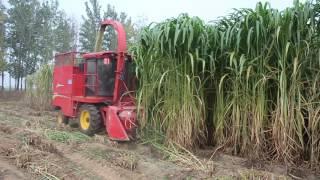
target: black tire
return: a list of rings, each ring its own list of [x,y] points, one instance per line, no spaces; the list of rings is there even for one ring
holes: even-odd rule
[[[72,128],[78,128],[79,127],[78,120],[77,118],[73,118],[69,119],[69,126]]]
[[[96,106],[92,105],[85,104],[80,106],[77,117],[78,119],[79,128],[81,132],[89,136],[92,136],[97,133],[100,132],[103,126],[103,123],[100,112]]]
[[[63,126],[68,124],[69,122],[69,118],[63,114],[63,113],[60,109],[57,116],[57,122],[59,126]]]

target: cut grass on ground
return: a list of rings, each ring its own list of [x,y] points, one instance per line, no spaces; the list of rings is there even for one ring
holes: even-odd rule
[[[136,167],[138,163],[138,157],[133,154],[128,152],[122,151],[115,151],[111,149],[106,149],[100,148],[94,147],[96,148],[91,147],[89,148],[84,150],[82,153],[86,156],[91,159],[94,159],[99,161],[102,163],[106,162],[114,165],[120,167],[133,171]]]
[[[69,143],[73,142],[78,143],[82,143],[87,141],[91,138],[90,137],[83,134],[79,132],[70,132],[54,130],[46,130],[44,133],[45,135],[48,139],[63,143]]]

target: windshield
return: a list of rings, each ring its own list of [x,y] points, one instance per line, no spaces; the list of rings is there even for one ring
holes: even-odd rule
[[[110,60],[108,64],[104,64],[104,59],[91,59],[87,60],[86,89],[86,96],[113,96],[114,94],[115,81],[116,61],[116,57],[110,57]],[[133,62],[126,59],[123,73],[121,78],[124,82],[124,86],[119,90],[121,90],[120,94],[125,96],[129,92],[133,92],[135,89],[135,67]]]
[[[86,85],[86,95],[89,96],[96,96],[94,95],[101,96],[113,96],[114,87],[115,75],[116,65],[114,60],[112,59],[109,64],[104,64],[103,59],[89,59],[91,60],[87,60],[87,64]]]
[[[114,60],[110,60],[112,61],[108,64],[104,64],[103,59],[99,59],[97,62],[97,66],[98,84],[99,88],[98,89],[98,96],[113,96],[114,86],[115,78],[116,64]]]

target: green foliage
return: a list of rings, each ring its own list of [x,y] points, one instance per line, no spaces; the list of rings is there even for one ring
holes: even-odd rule
[[[81,50],[85,52],[93,52],[95,48],[95,44],[98,32],[100,28],[100,24],[103,19],[112,19],[120,22],[124,25],[127,35],[127,39],[130,46],[135,40],[136,31],[133,24],[131,19],[126,13],[122,12],[119,15],[114,7],[109,4],[107,6],[107,10],[103,12],[102,9],[97,0],[91,0],[85,3],[86,9],[86,17],[82,16],[84,21],[80,29],[79,38]],[[108,50],[115,50],[117,46],[117,42],[115,32],[111,27],[107,27],[106,31],[103,38],[103,49]],[[101,17],[103,13],[103,18]]]
[[[134,38],[136,34],[136,31],[130,16],[129,18],[128,15],[124,12],[120,12],[120,14],[116,11],[115,7],[109,4],[107,5],[107,9],[104,13],[104,19],[109,19],[116,20],[123,24],[124,27],[126,32],[128,45],[129,47],[134,42]],[[107,27],[104,37],[103,48],[109,50],[116,50],[117,45],[117,41],[115,32],[111,27]]]
[[[12,77],[18,80],[17,89],[19,88],[19,80],[35,72],[41,64],[46,64],[53,59],[54,51],[62,52],[72,50],[76,39],[75,27],[73,22],[65,16],[64,12],[59,10],[57,0],[53,0],[42,2],[35,0],[26,1],[20,0],[9,0],[10,7],[8,10],[8,24],[7,22],[8,31],[6,40],[8,47],[9,63],[8,70]]]
[[[5,8],[0,0],[0,67],[1,85],[1,90],[4,90],[4,71],[8,70],[7,69],[7,61],[5,59],[5,53],[6,49],[5,40],[5,36],[6,28],[5,23],[6,19]]]
[[[24,65],[28,66],[36,63],[31,59],[31,52],[34,47],[33,43],[31,43],[35,41],[35,32],[34,32],[36,24],[34,21],[36,18],[35,12],[40,5],[36,0],[29,1],[11,0],[9,2],[12,7],[8,11],[8,38],[7,40],[10,52],[10,68],[9,70],[11,75],[15,78],[21,78],[25,72],[23,67]],[[35,68],[29,68],[28,71],[34,72]]]
[[[101,7],[98,2],[97,0],[90,0],[90,6],[88,2],[85,2],[86,10],[86,15],[87,17],[82,16],[84,22],[81,26],[79,36],[80,45],[81,51],[88,52],[93,52],[95,44],[96,36],[100,26],[99,25],[102,20],[101,15]]]
[[[203,95],[204,91],[203,81],[204,79],[206,51],[209,41],[205,25],[199,18],[191,18],[186,15],[183,15],[176,19],[171,19],[143,31],[139,47],[135,51],[136,62],[138,69],[138,77],[141,84],[138,96],[140,105],[145,109],[146,114],[140,123],[142,127],[151,126],[158,131],[162,132],[166,135],[167,141],[172,141],[175,143],[180,144],[186,147],[190,147],[196,144],[205,142],[205,104]]]
[[[308,161],[314,165],[320,162],[320,158],[319,93],[320,46],[319,39],[320,34],[319,1],[313,3],[307,2],[303,4],[295,1],[294,6],[281,11],[271,8],[269,4],[258,3],[255,9],[241,9],[211,24],[204,24],[199,18],[191,18],[185,15],[155,25],[151,25],[142,32],[138,46],[133,49],[137,65],[137,74],[140,81],[140,88],[137,95],[139,106],[144,109],[144,114],[140,117],[142,128],[152,128],[166,136],[166,142],[172,142],[188,148],[206,142],[205,137],[213,141],[215,145],[231,149],[233,154],[280,160],[289,163],[295,163],[302,159]]]
[[[315,144],[313,135],[320,133],[317,124],[318,120],[313,118],[319,105],[318,93],[314,88],[318,84],[314,78],[318,79],[319,55],[319,27],[316,23],[320,20],[315,16],[314,5],[309,3],[303,4],[295,2],[294,7],[281,11],[270,8],[269,4],[258,4],[255,10],[246,9],[237,11],[228,17],[220,20],[213,28],[212,32],[219,32],[213,35],[211,46],[214,52],[215,66],[211,88],[215,90],[215,102],[212,106],[214,110],[213,124],[215,133],[213,137],[216,143],[222,145],[228,142],[235,154],[249,154],[256,157],[267,154],[273,158],[289,162],[296,162],[301,159],[307,159],[311,156],[318,156],[311,161],[319,161],[319,154],[315,155],[310,149],[320,149],[319,144]]]
[[[55,51],[60,52],[67,52],[72,50],[76,50],[77,33],[77,29],[76,24],[72,19],[65,18],[66,16],[67,15],[63,12],[58,12],[58,13],[56,16],[56,21],[57,25],[54,31],[55,34],[54,38],[55,46]]]
[[[4,58],[5,50],[5,28],[6,30],[5,24],[6,18],[5,11],[5,7],[1,4],[1,0],[0,3],[0,72],[6,71],[7,63]]]

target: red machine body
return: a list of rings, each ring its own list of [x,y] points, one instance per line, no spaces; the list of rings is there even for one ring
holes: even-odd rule
[[[116,51],[106,51],[91,53],[86,53],[72,52],[55,55],[55,64],[53,76],[53,106],[61,111],[63,118],[70,120],[79,119],[80,123],[86,121],[90,124],[96,122],[89,122],[90,115],[81,113],[81,107],[94,107],[101,113],[95,116],[100,117],[103,124],[110,139],[120,141],[129,141],[130,137],[134,136],[134,132],[136,128],[136,110],[135,101],[131,93],[134,89],[134,82],[133,84],[134,75],[129,73],[132,65],[132,57],[126,53],[126,36],[124,28],[118,21],[107,20],[101,23],[101,31],[105,30],[106,26],[112,26],[117,33],[118,38],[118,47]]]

